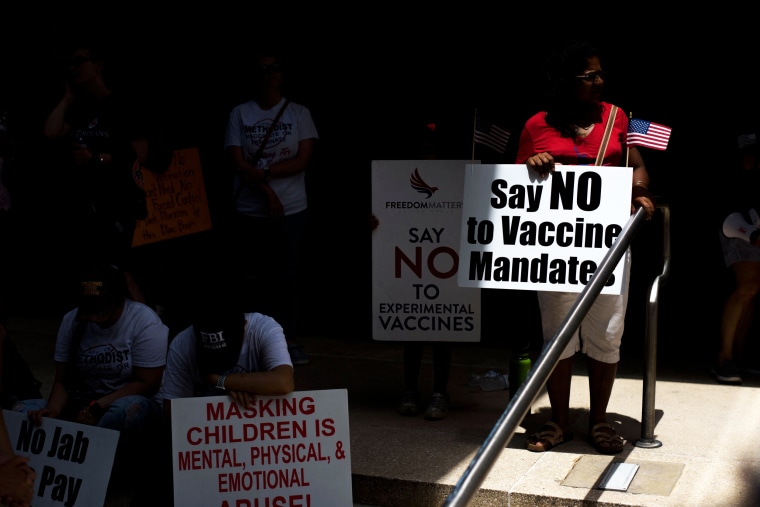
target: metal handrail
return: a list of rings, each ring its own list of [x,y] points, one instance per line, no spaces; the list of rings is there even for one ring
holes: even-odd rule
[[[463,507],[469,505],[498,457],[511,440],[515,432],[554,369],[563,351],[597,297],[646,218],[646,210],[641,206],[631,217],[618,238],[604,257],[591,280],[581,293],[549,344],[544,348],[531,369],[527,377],[510,401],[494,427],[445,501],[443,507]]]
[[[655,411],[655,394],[656,376],[658,307],[659,303],[659,291],[661,284],[665,283],[670,270],[670,208],[666,205],[657,205],[663,214],[663,266],[661,274],[656,277],[650,288],[647,304],[643,388],[641,438],[634,443],[635,447],[646,448],[656,448],[663,444],[654,438],[654,428],[656,420]]]

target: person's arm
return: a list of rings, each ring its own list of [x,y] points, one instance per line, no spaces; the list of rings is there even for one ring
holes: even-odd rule
[[[280,396],[288,394],[294,390],[294,372],[291,365],[279,365],[268,371],[256,372],[235,373],[226,375],[224,379],[224,390],[237,404],[246,407],[258,395]],[[205,376],[205,380],[209,385],[216,386],[220,376],[216,374],[209,374]]]
[[[276,396],[288,394],[294,390],[294,371],[292,367],[288,365],[280,365],[268,371],[256,372],[235,373],[226,375],[224,383],[225,390],[230,391],[244,391],[255,394]],[[207,379],[210,384],[215,386],[220,375],[216,374],[208,374]]]
[[[629,147],[628,157],[629,165],[633,168],[632,177],[632,196],[631,211],[633,212],[640,207],[645,207],[648,221],[653,216],[655,209],[655,201],[654,197],[649,190],[650,180],[648,172],[644,163],[643,158],[638,148],[634,147]]]
[[[50,395],[48,399],[47,405],[44,409],[30,411],[27,415],[34,425],[38,426],[42,424],[42,417],[58,418],[68,402],[69,396],[64,383],[69,366],[65,363],[61,362],[56,362],[55,368],[55,375]]]
[[[115,401],[125,396],[134,395],[141,395],[147,397],[153,396],[160,389],[161,380],[164,370],[164,366],[151,368],[135,367],[133,371],[133,380],[119,389],[92,401],[94,402],[92,406],[82,408],[85,413],[79,416],[91,416],[97,421],[102,414]]]
[[[55,139],[60,138],[68,134],[69,126],[65,120],[66,113],[74,100],[74,96],[67,82],[64,95],[47,117],[43,126],[43,132],[44,136],[50,139]]]
[[[298,151],[295,157],[287,160],[280,161],[269,166],[270,176],[273,179],[286,177],[303,172],[307,169],[311,161],[314,151],[316,140],[312,138],[299,141],[298,146]]]
[[[241,146],[232,145],[227,148],[228,155],[232,166],[235,171],[240,174],[245,184],[251,186],[256,186],[263,185],[266,179],[263,167],[261,168],[255,167],[246,161]]]

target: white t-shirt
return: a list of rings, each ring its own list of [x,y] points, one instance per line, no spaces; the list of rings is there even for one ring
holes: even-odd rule
[[[255,166],[265,168],[278,162],[294,158],[297,154],[299,141],[307,139],[319,139],[309,108],[290,101],[266,143],[264,151]],[[268,110],[261,109],[257,102],[252,100],[236,106],[230,114],[226,130],[224,146],[225,150],[230,146],[240,146],[244,157],[248,162],[253,158],[274,119],[284,102],[284,97],[277,105]],[[283,204],[285,216],[305,210],[307,206],[307,200],[304,171],[288,177],[271,179],[269,184]],[[253,216],[267,216],[268,207],[265,199],[251,191],[244,184],[236,200],[236,207],[239,212]],[[234,189],[236,193],[242,184],[240,178],[236,175]]]
[[[237,364],[219,374],[225,374],[269,371],[280,365],[292,365],[282,327],[271,317],[258,313],[245,313],[246,322],[242,346]],[[213,396],[220,395],[214,388],[203,384],[196,360],[196,338],[193,326],[190,326],[177,334],[170,344],[162,386],[157,397],[159,400],[189,397]]]
[[[147,305],[127,299],[121,316],[115,324],[107,328],[102,328],[95,323],[75,321],[77,309],[69,311],[62,319],[55,346],[54,360],[58,362],[69,362],[73,333],[79,324],[85,326],[84,333],[78,348],[79,356],[77,361],[78,371],[87,394],[95,395],[99,397],[116,391],[134,379],[134,367],[152,368],[165,366],[166,362],[169,330],[156,313]]]

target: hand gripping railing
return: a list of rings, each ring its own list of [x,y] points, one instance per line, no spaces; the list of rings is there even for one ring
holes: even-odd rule
[[[474,458],[443,504],[444,507],[463,507],[469,505],[499,455],[511,440],[518,426],[525,416],[555,367],[562,352],[585,316],[619,261],[630,245],[636,233],[644,222],[646,217],[646,210],[640,207],[631,217],[618,238],[602,260],[599,268],[582,292],[565,318],[549,344],[544,348],[531,369],[526,379],[509,402],[506,408]]]

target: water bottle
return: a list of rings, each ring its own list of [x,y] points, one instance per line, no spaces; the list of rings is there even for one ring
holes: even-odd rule
[[[523,348],[518,355],[513,355],[510,361],[509,376],[510,399],[514,397],[517,391],[524,382],[527,377],[532,365],[528,350]]]

